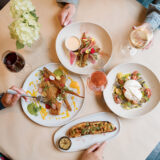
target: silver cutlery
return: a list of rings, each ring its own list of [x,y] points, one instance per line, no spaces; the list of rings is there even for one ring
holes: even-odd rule
[[[42,96],[31,96],[26,94],[22,94],[19,96],[23,97],[27,97],[35,99],[40,102],[47,104],[48,104],[48,102],[46,98]],[[9,89],[4,93],[13,94],[11,95],[19,94],[17,92],[11,89]],[[0,95],[5,94],[3,93],[1,94]]]

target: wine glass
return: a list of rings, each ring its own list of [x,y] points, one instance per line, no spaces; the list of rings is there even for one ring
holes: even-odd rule
[[[106,75],[103,71],[96,71],[92,73],[87,79],[87,86],[90,92],[91,91],[96,95],[101,95],[103,90],[104,90],[107,84],[107,80]]]
[[[133,28],[129,35],[129,38],[126,45],[121,50],[121,51],[123,54],[130,53],[128,54],[132,56],[134,55],[140,51],[141,51],[149,46],[153,38],[153,32],[150,26],[146,24],[142,24],[144,25],[137,27],[133,27]]]
[[[17,72],[21,71],[24,67],[25,65],[25,61],[23,57],[23,56],[18,53],[17,52],[8,50],[8,51],[5,52],[2,57],[2,60],[7,69],[12,72]]]

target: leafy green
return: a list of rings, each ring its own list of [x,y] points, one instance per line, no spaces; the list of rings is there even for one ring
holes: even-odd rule
[[[69,89],[69,88],[65,86],[63,89],[65,91],[73,91]]]
[[[16,47],[17,49],[21,49],[24,48],[24,44],[20,43],[17,39],[16,43]]]
[[[63,100],[63,98],[61,94],[59,94],[56,99],[59,101]]]
[[[49,88],[48,84],[47,86],[46,84],[45,87],[44,86],[43,91],[47,91]]]
[[[52,106],[52,100],[49,100],[48,103],[48,105]]]
[[[139,73],[137,73],[138,78],[141,74]]]
[[[86,129],[84,129],[81,131],[82,135],[86,134],[85,133]]]
[[[89,125],[88,121],[86,124],[86,127],[90,126]]]
[[[126,78],[125,76],[121,78],[123,79],[121,80],[124,80],[125,82]]]
[[[100,129],[100,127],[96,127],[96,130],[99,131]]]
[[[113,128],[111,124],[110,127],[111,131]]]
[[[33,25],[29,25],[29,27],[34,28],[36,27]]]
[[[36,14],[36,11],[34,10],[29,12],[31,13],[30,14],[35,18],[35,19],[37,23],[39,18]]]
[[[131,102],[127,102],[127,106],[130,107],[132,105]]]

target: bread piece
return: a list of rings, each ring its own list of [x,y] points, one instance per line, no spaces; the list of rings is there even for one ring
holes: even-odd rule
[[[116,128],[111,122],[105,121],[96,121],[94,122],[86,122],[80,123],[74,126],[68,130],[67,135],[68,137],[73,138],[82,136],[87,135],[101,134],[103,133],[112,132],[116,130]]]

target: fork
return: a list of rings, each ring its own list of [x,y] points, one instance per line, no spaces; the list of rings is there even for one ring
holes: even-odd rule
[[[48,102],[46,98],[42,96],[31,96],[26,94],[22,94],[19,96],[24,97],[35,98],[36,100],[43,103],[48,104]],[[17,92],[13,90],[9,89],[5,92],[6,93],[14,95],[18,93]],[[2,94],[1,93],[1,95],[2,95]],[[3,93],[3,94],[4,94],[4,93]]]

